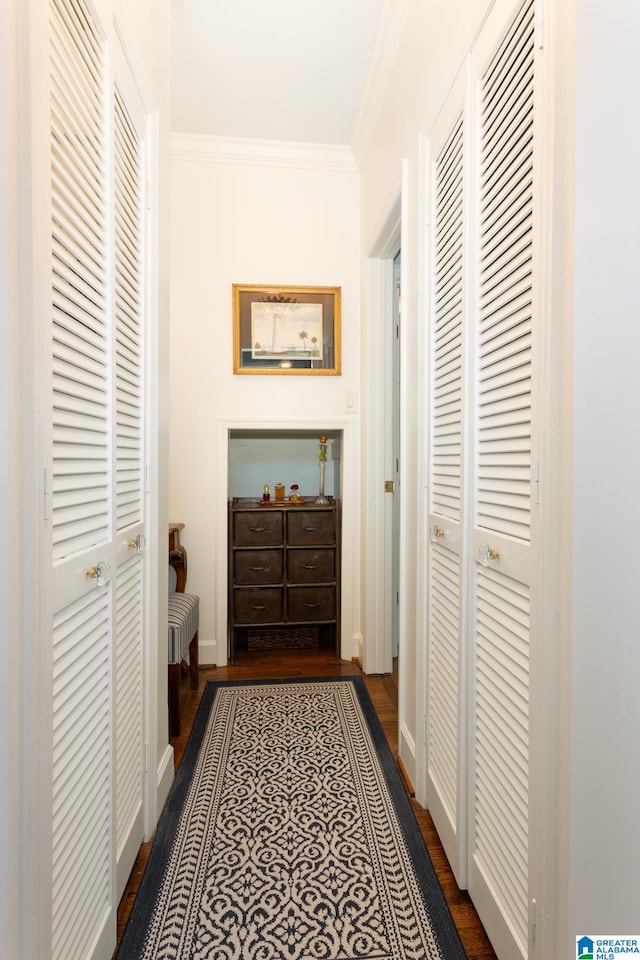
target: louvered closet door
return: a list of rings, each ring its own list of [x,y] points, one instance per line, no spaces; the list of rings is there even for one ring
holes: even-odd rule
[[[112,847],[113,822],[112,673],[113,588],[112,431],[110,396],[112,377],[111,329],[108,290],[107,148],[105,141],[105,71],[102,44],[84,5],[74,0],[52,0],[50,5],[52,322],[51,327],[51,443],[49,466],[50,502],[48,506],[54,606],[52,628],[52,872],[51,957],[55,960],[111,957],[115,934]]]
[[[459,886],[466,886],[466,763],[464,662],[462,654],[463,606],[461,535],[463,516],[463,455],[465,276],[465,134],[463,114],[464,83],[457,83],[429,139],[431,162],[431,271],[429,410],[429,502],[427,708],[427,803]]]
[[[123,82],[119,85],[117,76],[114,101],[115,305],[115,336],[116,532],[116,820],[117,900],[122,894],[144,835],[144,671],[145,578],[143,565],[146,541],[144,477],[145,428],[144,274],[143,261],[145,219],[143,202],[144,182],[144,112],[136,97],[133,84]]]
[[[530,711],[530,641],[536,590],[534,567],[535,533],[532,474],[534,466],[536,369],[534,115],[534,4],[496,3],[474,55],[475,115],[479,133],[477,220],[474,229],[477,282],[474,327],[475,372],[473,522],[470,542],[472,641],[469,891],[501,960],[528,956]]]

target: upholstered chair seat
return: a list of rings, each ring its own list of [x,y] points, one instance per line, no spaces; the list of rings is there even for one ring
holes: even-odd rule
[[[179,577],[175,567],[180,565],[181,558],[170,555],[169,578],[168,637],[168,699],[170,735],[175,738],[181,734],[180,679],[183,663],[188,655],[190,674],[190,685],[192,690],[198,690],[198,641],[199,619],[199,596],[176,591],[177,584],[183,587],[187,576]]]

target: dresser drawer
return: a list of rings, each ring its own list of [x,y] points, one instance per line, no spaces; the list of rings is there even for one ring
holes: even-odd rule
[[[255,585],[281,582],[283,575],[283,557],[282,550],[238,550],[235,555],[235,582],[239,585]]]
[[[250,546],[279,545],[283,543],[284,535],[284,524],[282,510],[264,510],[262,511],[253,511],[239,512],[234,515],[234,542],[236,546]]]
[[[234,619],[237,624],[248,625],[279,622],[283,620],[283,592],[281,588],[247,588],[235,588],[233,592],[234,600]]]
[[[228,502],[228,644],[229,662],[234,663],[237,643],[243,650],[248,644],[247,631],[253,628],[283,629],[319,626],[322,644],[332,645],[336,653],[340,653],[340,506],[337,500],[322,506],[313,502],[264,504],[252,498],[234,498]]]
[[[289,583],[303,584],[308,583],[327,583],[335,580],[335,551],[331,549],[321,549],[317,550],[304,548],[287,550],[287,578]]]
[[[300,622],[304,621],[311,622],[330,621],[335,619],[335,587],[295,587],[291,586],[288,591],[288,621],[293,622]]]
[[[290,512],[287,518],[288,530],[288,543],[296,546],[328,544],[335,543],[335,515],[333,510],[327,511],[308,511],[296,509],[296,512]]]

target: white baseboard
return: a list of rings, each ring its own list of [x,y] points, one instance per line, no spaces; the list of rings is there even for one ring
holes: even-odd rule
[[[157,785],[157,814],[159,818],[164,806],[174,778],[174,751],[172,745],[168,743],[158,766]]]
[[[226,656],[223,661],[222,655],[216,643],[207,643],[199,642],[199,666],[223,666],[226,662]],[[352,637],[350,642],[342,644],[343,653],[342,654],[343,658],[349,660],[356,659],[362,664],[363,650],[363,638],[361,634],[357,634]],[[348,647],[345,651],[345,646]]]
[[[359,633],[352,636],[351,645],[351,654],[346,657],[345,659],[356,660],[361,666],[363,662],[364,644],[362,634]]]
[[[199,665],[205,666],[210,666],[221,665],[218,655],[218,651],[217,644],[213,643],[204,643],[200,642],[198,651],[199,661]]]
[[[399,731],[399,754],[407,774],[414,786],[416,782],[416,758],[415,741],[404,724],[401,724]]]

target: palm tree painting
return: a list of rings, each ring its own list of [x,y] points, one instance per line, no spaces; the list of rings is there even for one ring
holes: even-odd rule
[[[251,305],[251,337],[253,358],[289,360],[304,359],[321,360],[322,330],[322,304],[298,302],[277,302],[253,301]]]

